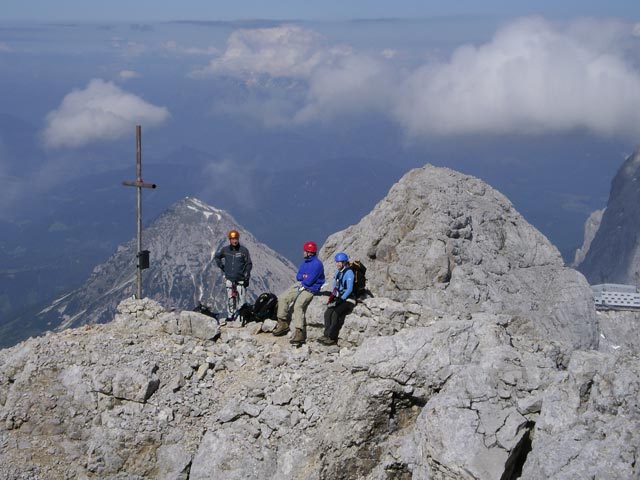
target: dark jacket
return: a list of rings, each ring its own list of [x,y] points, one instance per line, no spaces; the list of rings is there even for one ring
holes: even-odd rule
[[[324,267],[322,262],[314,255],[306,258],[299,268],[296,278],[306,289],[314,293],[318,293],[325,282]]]
[[[237,282],[242,281],[248,285],[252,268],[252,262],[249,252],[247,248],[239,244],[235,247],[228,245],[224,246],[217,251],[215,255],[215,260],[217,265],[224,273],[226,279],[232,282]]]

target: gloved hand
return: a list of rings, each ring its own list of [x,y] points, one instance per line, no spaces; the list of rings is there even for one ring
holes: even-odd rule
[[[244,286],[246,285],[244,280],[240,280],[235,283],[240,286]]]

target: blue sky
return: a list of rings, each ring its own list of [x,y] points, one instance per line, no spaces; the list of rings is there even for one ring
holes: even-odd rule
[[[540,0],[536,1],[500,0],[477,1],[473,0],[446,0],[432,1],[410,0],[329,0],[311,2],[299,0],[247,0],[225,1],[199,0],[137,0],[133,1],[121,0],[100,1],[92,0],[64,0],[56,2],[49,0],[4,0],[0,14],[0,20],[43,20],[56,21],[73,20],[132,21],[201,20],[268,19],[292,19],[341,20],[353,18],[422,18],[451,15],[466,15],[517,16],[537,14],[553,17],[598,16],[613,16],[640,21],[640,2],[629,0]]]

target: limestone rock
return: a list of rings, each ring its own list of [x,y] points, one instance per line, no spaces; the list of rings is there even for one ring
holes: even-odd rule
[[[609,311],[598,311],[597,315],[599,324],[600,335],[599,350],[602,352],[615,353],[640,354],[640,321],[640,312],[634,311],[619,311],[611,310]]]
[[[577,478],[594,478],[627,479],[640,477],[640,466],[636,460],[640,451],[640,439],[638,433],[638,389],[640,385],[640,365],[636,356],[610,356],[595,352],[574,352],[567,371],[551,387],[545,398],[539,420],[536,424],[531,451],[523,469],[523,478],[539,479],[548,478],[562,479]]]
[[[592,242],[600,226],[605,209],[599,209],[592,212],[585,222],[584,231],[584,237],[582,246],[576,250],[572,266],[577,269],[582,262],[583,262],[588,252]]]
[[[542,337],[551,336],[566,343],[571,348],[592,348],[597,346],[597,323],[590,290],[584,277],[564,265],[558,250],[539,232],[524,220],[505,197],[478,179],[446,169],[427,166],[407,173],[374,209],[357,224],[328,238],[321,251],[322,258],[330,258],[336,251],[345,251],[351,258],[363,261],[367,267],[368,283],[375,296],[386,297],[396,301],[420,304],[436,313],[508,312],[519,315]]]

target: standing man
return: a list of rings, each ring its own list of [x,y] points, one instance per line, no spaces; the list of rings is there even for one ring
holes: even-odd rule
[[[324,345],[336,345],[340,330],[343,326],[346,315],[352,311],[356,303],[354,288],[354,274],[349,265],[349,261],[348,257],[345,253],[341,252],[336,254],[334,258],[337,266],[337,271],[334,277],[333,288],[328,305],[324,315],[324,335],[317,340]]]
[[[222,271],[225,277],[225,281],[227,302],[227,320],[232,321],[236,319],[237,311],[245,302],[246,289],[249,285],[250,275],[252,268],[252,262],[248,249],[239,243],[239,232],[236,230],[230,230],[228,234],[229,245],[224,246],[218,250],[215,255],[215,260],[217,265]]]
[[[325,282],[324,267],[322,263],[317,257],[317,245],[310,241],[303,244],[303,252],[304,260],[297,273],[296,278],[299,283],[283,293],[278,297],[277,320],[277,325],[273,332],[273,336],[282,336],[289,332],[288,313],[292,308],[292,326],[294,330],[290,343],[297,346],[302,345],[306,340],[306,322],[305,313],[308,306],[315,294],[319,293],[320,289]]]

